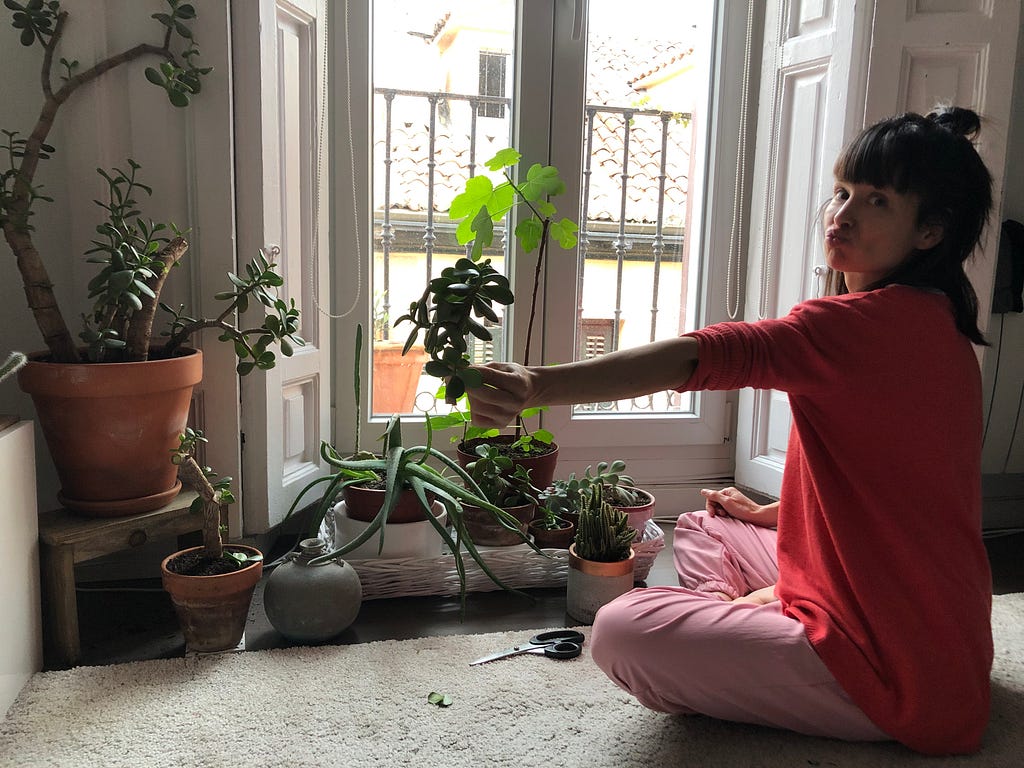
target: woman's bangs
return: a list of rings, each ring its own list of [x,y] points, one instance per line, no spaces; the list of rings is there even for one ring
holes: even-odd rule
[[[901,194],[907,192],[909,187],[908,165],[910,160],[908,142],[902,140],[898,130],[884,124],[867,131],[847,147],[837,160],[834,169],[835,178],[854,184],[866,184],[879,188],[890,187]]]

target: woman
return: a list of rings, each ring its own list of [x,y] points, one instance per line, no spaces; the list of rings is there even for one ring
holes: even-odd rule
[[[680,516],[673,544],[681,587],[636,589],[602,609],[593,625],[592,656],[610,678],[653,710],[694,713],[852,740],[895,740],[924,753],[965,753],[978,749],[989,713],[991,575],[980,533],[981,384],[973,343],[985,344],[977,325],[977,303],[962,266],[978,244],[991,206],[991,178],[971,142],[980,124],[973,111],[953,108],[923,116],[910,114],[881,121],[858,136],[836,161],[834,194],[823,211],[824,243],[833,295],[799,304],[786,317],[754,323],[723,323],[672,339],[568,365],[529,367],[500,362],[481,369],[486,386],[469,391],[474,422],[484,426],[505,425],[522,407],[622,399],[668,388],[729,390],[747,386],[788,392],[793,423],[779,503],[761,507],[732,489],[705,492],[708,510]]]

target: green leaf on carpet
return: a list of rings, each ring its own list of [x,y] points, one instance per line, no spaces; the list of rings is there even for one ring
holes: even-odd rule
[[[449,707],[453,702],[452,698],[448,694],[444,694],[436,692],[431,692],[427,698],[428,702],[440,707]]]

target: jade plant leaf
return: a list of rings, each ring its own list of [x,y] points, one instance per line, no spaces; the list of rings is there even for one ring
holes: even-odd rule
[[[449,707],[453,702],[451,695],[435,692],[431,692],[427,698],[428,702],[440,707]]]

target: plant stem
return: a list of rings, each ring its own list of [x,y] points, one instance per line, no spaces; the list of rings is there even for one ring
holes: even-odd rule
[[[71,78],[56,92],[52,91],[51,74],[53,56],[63,35],[67,12],[63,11],[58,14],[53,33],[45,45],[40,75],[44,101],[36,124],[27,139],[8,203],[3,228],[5,238],[15,256],[22,279],[27,301],[54,362],[74,363],[79,361],[78,351],[53,293],[53,285],[40,255],[26,226],[33,197],[31,184],[38,166],[43,145],[51,129],[60,106],[80,87],[116,67],[146,55],[155,55],[173,62],[174,58],[166,44],[163,48],[150,44],[141,44],[99,62],[89,69]]]
[[[214,489],[199,466],[191,456],[185,456],[178,466],[178,475],[182,482],[194,488],[203,500],[203,511],[204,519],[203,526],[204,554],[211,558],[220,558],[223,554],[223,545],[220,534],[221,515],[226,505],[220,504],[216,501]]]
[[[159,256],[164,265],[163,270],[145,282],[155,296],[142,295],[143,307],[132,315],[125,338],[126,344],[126,361],[143,361],[148,359],[151,340],[153,322],[164,282],[170,274],[171,270],[184,255],[190,244],[183,238],[177,237],[164,247]]]

